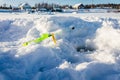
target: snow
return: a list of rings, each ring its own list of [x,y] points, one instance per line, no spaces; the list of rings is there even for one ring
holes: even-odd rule
[[[66,13],[41,14],[36,13],[32,14],[22,13],[0,13],[0,80],[120,80],[120,44],[120,13]],[[54,33],[57,41],[57,44],[55,45],[51,37],[38,44],[32,43],[26,47],[22,46],[22,43],[37,38],[43,34],[44,33]]]

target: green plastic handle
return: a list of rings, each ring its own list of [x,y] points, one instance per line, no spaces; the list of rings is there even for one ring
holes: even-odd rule
[[[27,46],[28,45],[32,42],[37,43],[39,43],[53,35],[46,33],[44,34],[42,34],[41,37],[37,38],[33,40],[31,40],[22,44],[23,46]]]

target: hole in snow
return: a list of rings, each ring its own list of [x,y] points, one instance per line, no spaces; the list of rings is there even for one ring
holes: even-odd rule
[[[79,47],[76,47],[77,52],[84,52],[95,51],[95,48],[82,46],[77,46]]]

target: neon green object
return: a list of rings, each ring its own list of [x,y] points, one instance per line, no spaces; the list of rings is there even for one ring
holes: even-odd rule
[[[27,46],[28,45],[32,42],[37,43],[39,43],[44,40],[50,37],[51,36],[53,35],[46,33],[44,34],[42,34],[41,37],[37,38],[33,40],[31,40],[22,44],[23,46]]]

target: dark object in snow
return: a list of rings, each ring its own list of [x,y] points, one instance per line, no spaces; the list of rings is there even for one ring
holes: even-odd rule
[[[82,46],[83,47],[80,46],[76,48],[77,52],[85,52],[94,51],[95,49],[94,48]]]
[[[76,28],[74,27],[70,28],[73,30]]]

